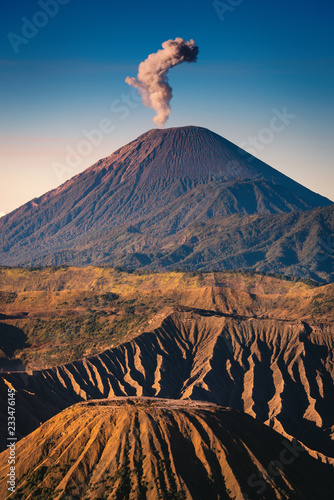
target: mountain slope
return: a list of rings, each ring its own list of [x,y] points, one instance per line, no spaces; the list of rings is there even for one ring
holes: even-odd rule
[[[2,259],[4,264],[15,263],[23,258],[31,265],[61,265],[71,263],[76,266],[93,264],[110,265],[132,269],[160,270],[165,269],[183,269],[208,271],[214,269],[250,269],[258,272],[275,273],[308,277],[317,281],[326,283],[334,281],[334,205],[308,211],[268,215],[255,214],[251,216],[236,214],[224,217],[216,216],[204,222],[202,214],[197,215],[194,210],[189,217],[192,205],[175,206],[175,211],[169,211],[169,206],[149,218],[144,219],[135,224],[128,224],[98,232],[91,236],[84,235],[78,239],[75,246],[67,248],[60,248],[51,253],[44,248],[36,248],[34,255],[30,255],[30,250],[22,251],[21,258],[15,259],[10,252],[8,257]],[[189,223],[190,218],[196,219]]]
[[[288,498],[299,500],[332,497],[332,469],[308,456],[297,443],[292,443],[247,415],[214,405],[197,402],[142,398],[118,398],[74,405],[47,422],[17,445],[17,455],[26,459],[17,463],[17,497],[36,500],[44,498],[53,499],[69,498],[96,499],[106,498],[142,500],[170,499],[207,500],[253,498],[279,499]],[[7,498],[7,451],[0,454],[0,498]]]
[[[104,351],[121,343],[146,330],[152,330],[158,320],[170,313],[174,307],[183,306],[250,318],[261,317],[280,320],[287,319],[318,323],[332,320],[331,305],[333,301],[334,286],[328,285],[319,287],[297,281],[289,281],[277,278],[241,272],[207,273],[200,272],[130,273],[105,267],[87,267],[78,268],[68,267],[35,269],[19,268],[0,268],[0,371],[39,370],[63,364]]]
[[[7,387],[13,387],[17,392],[17,431],[31,432],[41,422],[74,403],[84,400],[122,396],[143,396],[210,401],[248,413],[285,435],[297,438],[316,456],[334,463],[333,431],[334,427],[334,333],[331,323],[303,322],[298,320],[254,318],[180,306],[163,320],[159,328],[141,334],[132,340],[96,356],[50,369],[27,373],[6,373],[1,376],[0,390],[1,398],[6,399]]]
[[[170,228],[170,234],[175,234],[178,228],[184,228],[196,221],[206,222],[217,216],[263,214],[274,214],[295,211],[311,210],[317,207],[331,205],[330,201],[310,191],[211,131],[198,127],[184,127],[164,130],[151,130],[67,182],[63,185],[0,219],[0,264],[12,265],[39,262],[57,258],[63,263],[73,263],[71,253],[80,251],[90,238],[99,243],[102,232],[121,228],[126,234],[129,224],[134,225],[134,232],[137,224],[154,219],[161,211],[181,222]],[[162,220],[158,229],[159,238],[168,236]],[[89,262],[97,262],[92,249],[87,251]],[[106,246],[105,259],[111,262],[111,249]],[[121,244],[119,250],[125,251]]]

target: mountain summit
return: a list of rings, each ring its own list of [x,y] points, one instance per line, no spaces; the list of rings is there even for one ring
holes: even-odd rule
[[[309,190],[213,132],[201,127],[189,126],[162,130],[154,129],[149,131],[68,181],[58,188],[26,204],[0,220],[0,264],[12,265],[23,264],[59,264],[68,263],[82,265],[93,263],[115,264],[128,262],[128,257],[135,253],[143,254],[143,241],[160,254],[164,254],[152,239],[156,236],[158,243],[167,237],[179,234],[181,242],[188,238],[179,231],[185,231],[194,223],[206,224],[210,221],[233,216],[269,216],[308,211],[332,204],[329,200]],[[145,250],[143,259],[135,259],[135,266],[151,265],[153,259]],[[227,265],[245,267],[241,261]],[[140,233],[144,236],[142,242],[138,241]],[[170,248],[175,242],[165,242]],[[199,268],[198,262],[190,266]],[[154,267],[162,267],[157,261]]]
[[[127,192],[122,209],[126,208],[123,216],[136,218],[143,209],[140,203],[144,192],[146,211],[152,209],[146,202],[154,200],[154,209],[165,205],[161,199],[168,202],[201,184],[206,184],[215,180],[222,183],[239,181],[263,181],[274,184],[289,191],[284,195],[290,200],[277,201],[279,206],[257,207],[258,211],[271,212],[289,211],[295,208],[308,209],[329,204],[329,200],[307,189],[256,158],[232,143],[207,129],[193,126],[150,130],[106,158],[100,161],[75,178],[76,186],[81,181],[95,180],[94,188],[99,180],[103,191],[105,182],[112,191],[108,193],[115,199],[125,188]],[[241,205],[235,211],[242,211]],[[134,201],[136,207],[131,207]],[[135,208],[135,214],[131,208]]]
[[[113,170],[125,169],[121,178],[121,182],[132,181],[136,187],[146,184],[151,185],[162,180],[167,183],[184,178],[191,180],[194,186],[201,182],[205,183],[214,179],[222,181],[245,180],[257,180],[261,179],[282,185],[306,200],[309,208],[328,204],[328,200],[307,189],[256,158],[234,144],[215,133],[205,128],[193,126],[187,126],[178,128],[160,129],[153,129],[143,134],[105,159],[90,168],[86,172],[97,171],[113,165]]]
[[[102,161],[92,166],[87,172],[98,170],[111,165],[115,168],[124,166],[127,174],[122,180],[131,179],[131,174],[139,175],[142,183],[149,179],[153,180],[162,179],[171,181],[181,177],[185,177],[198,181],[206,181],[214,176],[224,180],[247,179],[255,179],[264,178],[268,180],[291,184],[291,180],[274,169],[265,164],[229,141],[209,130],[201,127],[187,126],[178,128],[160,129],[153,129],[143,134]]]

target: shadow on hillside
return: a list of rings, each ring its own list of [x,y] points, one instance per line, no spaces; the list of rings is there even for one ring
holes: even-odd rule
[[[3,352],[7,358],[11,358],[16,350],[25,348],[29,346],[26,334],[20,329],[12,325],[0,322],[0,348]],[[5,360],[0,359],[0,363]],[[1,369],[1,363],[0,366]]]

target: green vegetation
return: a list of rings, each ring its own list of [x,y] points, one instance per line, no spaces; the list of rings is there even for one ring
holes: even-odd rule
[[[39,486],[42,482],[49,471],[48,466],[40,466],[33,472],[27,477],[27,487],[30,492],[33,492],[34,498],[42,500],[49,498],[46,495],[48,488],[42,488]]]
[[[17,297],[17,293],[13,292],[6,292],[0,291],[0,303],[6,304],[10,304],[14,302],[15,301]]]
[[[38,368],[45,368],[65,363],[95,354],[118,344],[146,325],[148,318],[157,313],[161,307],[175,303],[173,297],[159,297],[155,298],[147,294],[132,298],[124,297],[112,292],[106,292],[98,294],[92,292],[76,293],[67,293],[55,292],[36,295],[34,292],[22,292],[17,294],[17,300],[9,305],[19,308],[25,308],[33,313],[20,317],[20,314],[8,317],[3,314],[4,318],[0,323],[0,352],[3,357],[19,359],[23,365]],[[0,301],[0,309],[9,303]]]
[[[145,492],[147,488],[145,484],[142,481],[142,474],[139,478],[138,474],[142,473],[142,456],[138,461],[134,470],[130,470],[129,449],[128,443],[124,449],[124,455],[122,464],[113,476],[108,476],[104,479],[103,484],[99,489],[103,496],[100,498],[107,498],[109,493],[116,488],[113,498],[116,500],[121,500],[128,499],[133,488],[133,483],[132,476],[133,478],[136,474],[138,478],[138,484],[137,496],[138,500],[144,500],[146,497]]]
[[[172,471],[170,461],[168,457],[164,462],[160,457],[157,462],[158,468],[158,475],[155,481],[159,492],[159,500],[185,500],[186,496],[184,490],[177,490],[175,479],[174,477],[175,475]],[[172,485],[172,489],[168,489],[164,477],[166,473],[169,481]]]
[[[334,289],[331,295],[325,295],[324,293],[320,293],[316,295],[313,299],[311,304],[312,312],[313,312],[320,315],[330,314],[329,313],[334,310]]]

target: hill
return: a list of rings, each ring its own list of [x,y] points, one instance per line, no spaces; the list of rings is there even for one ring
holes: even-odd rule
[[[67,267],[32,269],[20,268],[0,269],[0,370],[9,371],[21,369],[36,370],[55,366],[96,354],[127,340],[141,332],[152,329],[152,325],[179,306],[186,306],[248,317],[261,317],[322,322],[331,320],[331,305],[333,301],[333,288],[329,286],[318,287],[298,281],[289,281],[278,278],[242,272],[207,273],[197,272],[133,273],[107,268],[88,267],[82,268]]]
[[[122,396],[140,396],[205,400],[246,412],[286,436],[297,438],[313,455],[334,464],[333,431],[334,426],[333,317],[333,285],[317,287],[298,282],[292,282],[266,276],[226,273],[190,274],[184,273],[142,274],[87,267],[82,269],[76,268],[31,270],[23,269],[2,270],[4,292],[7,302],[3,304],[3,324],[12,325],[13,317],[19,310],[28,314],[20,320],[22,332],[26,328],[29,346],[18,345],[14,358],[24,360],[24,352],[35,352],[32,364],[42,363],[47,353],[59,354],[73,356],[75,346],[82,342],[87,350],[94,341],[101,350],[99,354],[58,366],[53,365],[57,358],[46,358],[51,365],[48,369],[2,374],[0,380],[0,397],[5,410],[8,386],[17,390],[17,431],[19,436],[26,435],[52,416],[76,402]],[[70,329],[72,318],[65,313],[78,310],[77,299],[86,297],[91,300],[89,309],[83,314],[95,316],[96,322],[89,335]],[[105,321],[120,316],[125,305],[132,308],[126,315],[132,318],[130,323],[117,325],[120,318],[100,335],[101,317]],[[68,322],[56,331],[50,320],[54,314],[55,320],[61,309]],[[101,294],[115,294],[117,304],[100,302]],[[6,423],[6,414],[3,409],[0,417],[2,429]],[[41,320],[36,329],[36,318]]]
[[[256,498],[277,499],[287,498],[300,499],[330,498],[332,491],[331,468],[309,457],[297,443],[293,443],[243,413],[201,402],[166,400],[159,398],[135,398],[108,399],[76,404],[50,420],[17,445],[17,455],[26,458],[17,464],[17,492],[9,498],[44,499],[78,498],[85,499],[115,498],[121,500],[191,499],[195,500]],[[1,498],[7,498],[7,451],[0,454],[0,486]]]
[[[200,218],[188,224],[187,211],[182,215],[186,205],[175,207],[175,212],[168,207],[154,217],[141,220],[137,225],[131,224],[101,231],[98,235],[80,237],[78,245],[69,249],[62,249],[50,254],[35,254],[29,263],[36,266],[42,261],[44,265],[61,265],[69,262],[75,266],[97,264],[114,266],[126,269],[153,270],[198,270],[205,271],[231,269],[246,269],[258,272],[283,274],[298,277],[307,277],[322,283],[329,283],[334,281],[334,254],[333,249],[334,205],[309,211],[267,215],[256,214],[249,216],[238,214],[227,216],[216,216],[204,222]]]
[[[231,268],[241,267],[270,272],[299,273],[327,282],[332,280],[332,249],[327,240],[333,226],[333,205],[329,200],[309,190],[207,129],[192,126],[162,130],[151,130],[54,190],[28,203],[0,220],[0,265],[50,265],[73,264],[78,265],[101,264],[154,269],[174,268],[178,265],[193,269],[209,269],[216,266]],[[212,232],[212,226],[223,228],[207,246],[200,235]],[[274,250],[269,252],[268,231]],[[251,235],[246,241],[243,232]],[[262,228],[268,228],[265,235]],[[241,232],[241,238],[234,238]],[[235,241],[231,248],[229,241]]]

